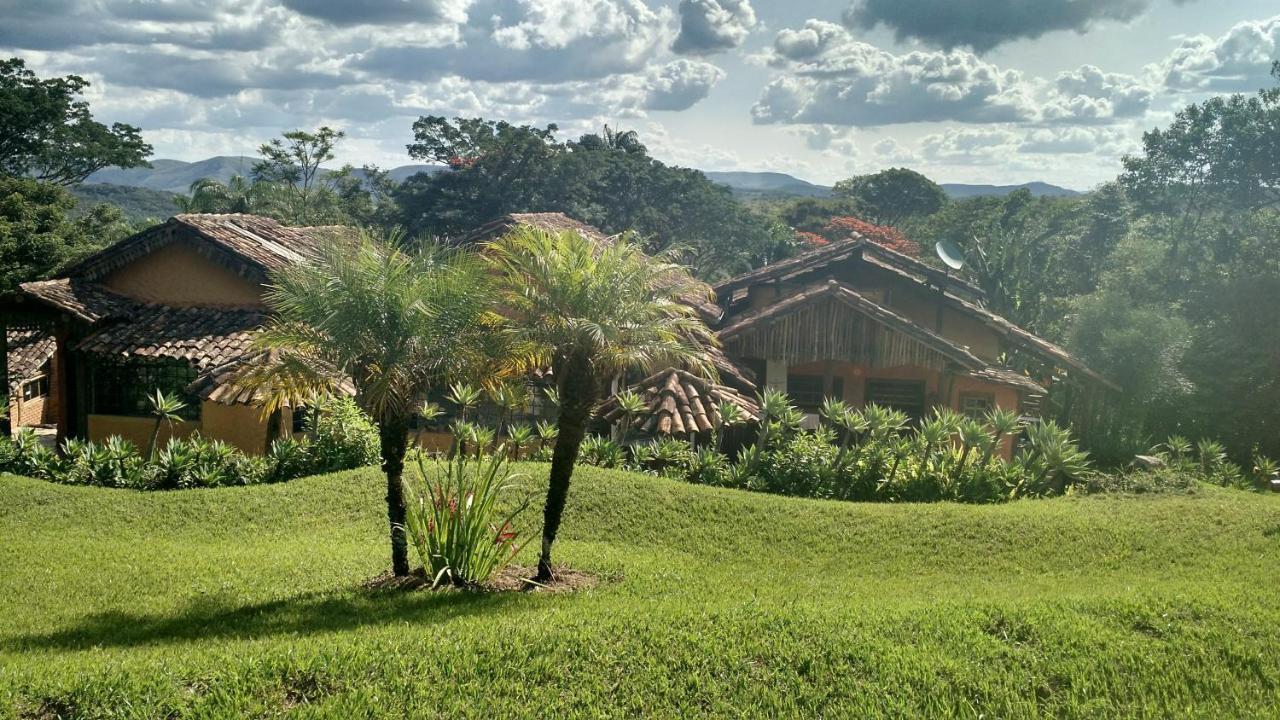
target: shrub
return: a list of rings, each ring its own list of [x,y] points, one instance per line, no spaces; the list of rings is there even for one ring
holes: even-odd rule
[[[605,468],[615,468],[623,465],[625,457],[622,447],[608,438],[600,436],[590,436],[583,440],[580,449],[580,460],[587,464]]]
[[[371,419],[348,397],[338,397],[321,401],[313,406],[305,424],[305,429],[310,441],[312,465],[311,471],[317,473],[333,472],[378,464],[380,460],[380,448],[378,431]]]
[[[724,454],[713,448],[698,448],[693,452],[685,476],[686,480],[693,483],[717,486],[725,486],[731,484],[732,476],[732,465]]]
[[[407,498],[406,531],[424,566],[424,570],[434,586],[447,582],[457,586],[475,586],[481,584],[514,558],[520,548],[512,522],[528,507],[528,498],[504,516],[499,503],[502,495],[513,488],[512,482],[520,476],[508,472],[505,448],[498,453],[475,460],[463,452],[448,460],[425,460],[420,453],[417,458],[418,478],[404,482]]]
[[[776,446],[761,453],[749,483],[748,488],[783,494],[827,498],[834,497],[837,477],[836,464],[838,449],[834,443],[834,433],[824,428],[813,432],[800,432],[778,442]]]
[[[146,465],[140,452],[132,443],[117,436],[111,436],[100,444],[69,439],[63,443],[61,476],[53,479],[64,483],[120,488],[138,488],[144,486]]]
[[[173,439],[157,454],[156,461],[147,467],[147,485],[153,489],[177,489],[255,484],[261,482],[266,471],[265,461],[260,458],[249,458],[232,446],[222,441],[205,439],[198,432],[188,437]]]
[[[302,439],[282,438],[272,442],[264,459],[265,467],[262,476],[262,482],[270,483],[279,482],[310,474],[314,466],[312,445],[309,439],[304,436]]]
[[[1081,487],[1086,494],[1189,494],[1196,491],[1199,479],[1196,473],[1183,468],[1165,467],[1148,470],[1131,470],[1110,474],[1098,473],[1087,478]]]

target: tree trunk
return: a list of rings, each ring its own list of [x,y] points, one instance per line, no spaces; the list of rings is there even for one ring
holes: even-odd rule
[[[535,581],[546,582],[552,580],[551,561],[551,548],[556,537],[565,505],[573,471],[585,433],[586,424],[598,390],[585,359],[574,358],[565,363],[561,394],[561,403],[558,421],[558,436],[554,447],[545,507],[541,552]]]
[[[387,481],[387,492],[386,496],[390,534],[392,565],[394,575],[402,577],[409,575],[408,546],[405,527],[406,511],[402,481],[404,462],[407,446],[407,418],[397,417],[383,420],[379,425],[380,447],[383,468]]]

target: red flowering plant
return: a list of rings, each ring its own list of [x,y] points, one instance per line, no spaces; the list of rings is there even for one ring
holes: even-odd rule
[[[513,523],[529,504],[528,498],[504,514],[501,497],[514,489],[514,482],[522,476],[508,472],[506,448],[498,448],[492,455],[481,457],[467,453],[458,453],[451,459],[428,460],[419,454],[417,478],[406,480],[406,533],[419,555],[426,574],[434,587],[446,583],[462,587],[480,586],[497,571],[511,562],[522,547]]]
[[[909,239],[896,228],[878,225],[850,216],[838,216],[830,218],[819,233],[797,231],[797,240],[811,247],[819,247],[833,241],[842,240],[854,236],[860,236],[880,245],[913,257],[920,257],[920,245]],[[822,240],[817,242],[814,238]]]

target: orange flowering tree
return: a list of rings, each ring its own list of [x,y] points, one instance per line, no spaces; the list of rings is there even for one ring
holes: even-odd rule
[[[883,246],[913,257],[920,256],[920,246],[895,228],[871,223],[852,216],[839,216],[830,218],[819,232],[796,231],[796,241],[806,248],[820,247],[833,241],[846,239],[852,236],[860,236]]]

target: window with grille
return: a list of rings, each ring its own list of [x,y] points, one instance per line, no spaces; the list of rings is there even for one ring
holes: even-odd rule
[[[959,412],[963,415],[975,419],[984,419],[994,406],[994,397],[988,393],[961,393],[959,397]]]
[[[47,396],[49,391],[49,380],[47,376],[42,376],[35,379],[25,382],[22,387],[22,399],[24,402],[33,400],[37,398]]]
[[[867,381],[864,401],[904,412],[915,422],[923,418],[925,409],[925,383],[921,381],[872,379]]]
[[[815,412],[822,406],[825,397],[823,376],[813,375],[787,375],[787,394],[792,404],[803,410]],[[833,377],[830,396],[839,399],[843,399],[843,377]]]
[[[90,413],[98,414],[148,417],[152,416],[150,398],[158,390],[169,396],[177,396],[185,405],[177,414],[185,420],[198,420],[200,416],[200,400],[187,394],[186,387],[196,378],[197,372],[192,366],[180,361],[127,358],[110,358],[94,357],[91,361],[90,384]]]

